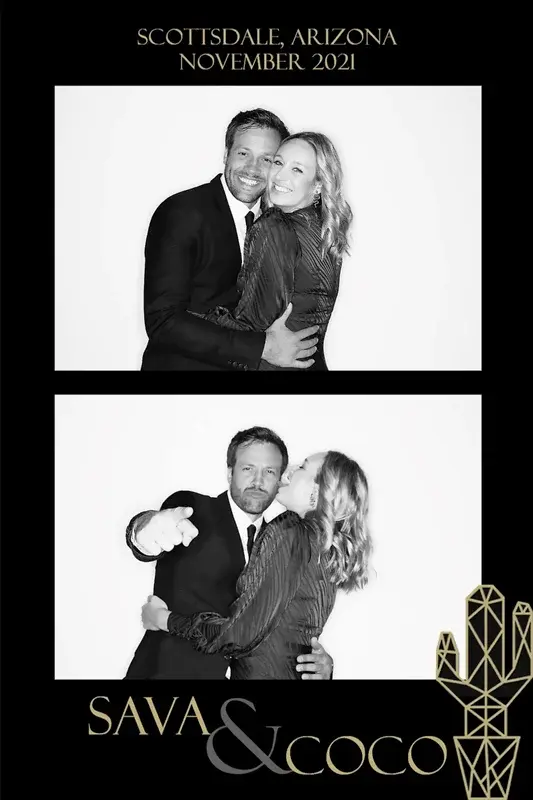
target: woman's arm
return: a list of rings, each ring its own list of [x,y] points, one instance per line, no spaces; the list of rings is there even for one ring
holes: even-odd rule
[[[294,290],[294,268],[301,249],[289,217],[277,209],[269,209],[252,227],[246,245],[244,264],[238,279],[238,285],[242,287],[242,293],[238,304],[232,312],[222,309],[207,313],[206,318],[224,327],[240,330],[265,331],[285,310],[292,297]]]
[[[213,612],[201,612],[187,617],[170,612],[164,608],[154,608],[149,618],[145,618],[145,627],[152,622],[154,628],[159,627],[178,637],[190,640],[195,649],[208,654],[216,652],[236,657],[248,654],[264,640],[276,627],[299,587],[310,557],[310,543],[302,522],[291,512],[285,512],[268,525],[254,549],[248,566],[242,574],[237,586],[239,596],[230,608],[229,616],[225,617]]]

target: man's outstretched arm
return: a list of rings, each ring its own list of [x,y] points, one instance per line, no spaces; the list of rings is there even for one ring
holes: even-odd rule
[[[193,514],[193,508],[180,506],[178,507],[155,511],[151,510],[139,513],[132,518],[126,529],[126,542],[135,557],[141,561],[154,561],[159,559],[177,545],[183,545],[187,547],[198,534],[198,529],[187,519]]]

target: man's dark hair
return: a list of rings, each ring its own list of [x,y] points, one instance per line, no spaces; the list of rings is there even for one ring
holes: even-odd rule
[[[262,427],[254,427],[238,432],[233,438],[228,446],[227,457],[227,466],[233,469],[236,459],[236,452],[239,446],[246,445],[256,442],[273,444],[279,449],[282,457],[282,463],[281,474],[285,473],[288,463],[288,452],[285,444],[281,438],[270,429]]]
[[[272,129],[278,132],[282,140],[289,136],[289,132],[284,123],[273,113],[261,108],[252,110],[239,112],[230,122],[226,131],[225,142],[225,146],[229,153],[233,145],[235,135],[238,129],[247,129],[253,127]]]

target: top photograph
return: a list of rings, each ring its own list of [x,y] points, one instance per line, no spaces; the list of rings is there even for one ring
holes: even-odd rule
[[[55,86],[55,370],[64,371],[481,371],[481,86]]]

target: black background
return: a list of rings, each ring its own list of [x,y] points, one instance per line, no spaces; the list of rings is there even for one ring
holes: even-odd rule
[[[517,601],[532,601],[522,499],[528,497],[527,473],[516,468],[516,447],[522,441],[522,399],[504,343],[508,321],[505,293],[511,268],[506,222],[504,143],[509,123],[498,41],[479,20],[448,8],[411,17],[335,7],[321,20],[304,11],[281,36],[287,44],[296,28],[350,27],[392,30],[399,46],[355,47],[356,72],[178,71],[176,47],[137,47],[137,29],[184,27],[284,28],[287,6],[252,23],[248,4],[240,12],[194,19],[175,6],[172,14],[123,12],[118,18],[92,4],[75,12],[29,11],[17,19],[2,14],[2,569],[2,777],[21,797],[36,790],[70,798],[87,789],[104,797],[129,791],[131,797],[188,791],[201,793],[203,784],[214,782],[231,792],[256,789],[261,783],[284,794],[342,791],[362,797],[465,798],[452,738],[462,733],[463,708],[434,681],[344,681],[253,684],[180,682],[166,687],[114,681],[54,681],[54,614],[54,394],[216,392],[222,389],[199,373],[192,384],[168,374],[54,373],[54,85],[304,84],[425,85],[483,85],[483,373],[344,373],[283,375],[231,375],[231,393],[461,393],[483,395],[483,583],[494,583],[506,598],[508,616]],[[299,751],[302,770],[320,770],[328,743],[344,734],[359,737],[367,747],[380,736],[398,736],[404,744],[381,742],[383,767],[391,771],[407,768],[405,775],[384,778],[364,764],[354,776],[335,776],[326,767],[320,776],[276,775],[265,766],[245,776],[229,777],[210,765],[198,723],[188,720],[180,737],[175,734],[193,694],[210,731],[220,725],[220,707],[227,698],[246,697],[257,709],[236,708],[231,712],[258,745],[268,752],[272,725],[281,725],[274,761],[283,766],[283,750],[296,736],[311,735],[321,738]],[[163,717],[174,695],[180,697],[166,733],[140,736],[134,721],[125,718],[118,735],[88,736],[88,725],[100,731],[106,726],[89,713],[89,702],[98,695],[111,698],[114,731],[130,694],[146,720],[144,696],[152,696]],[[509,709],[509,734],[522,736],[510,800],[530,795],[532,755],[531,690],[529,685]],[[406,765],[406,750],[414,740],[431,734],[448,745],[448,762],[435,776],[418,776]],[[259,763],[226,732],[219,737],[221,751],[234,766],[250,768]],[[357,764],[355,753],[339,744],[337,765],[348,770]],[[420,746],[418,764],[434,769],[439,753]],[[450,503],[455,495],[450,474]],[[121,627],[111,614],[108,624]],[[323,53],[346,48],[323,47]],[[457,643],[464,660],[464,642]]]

